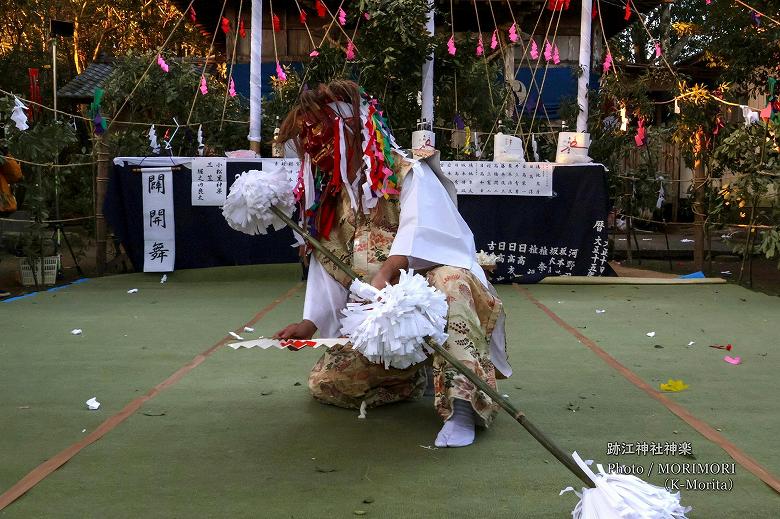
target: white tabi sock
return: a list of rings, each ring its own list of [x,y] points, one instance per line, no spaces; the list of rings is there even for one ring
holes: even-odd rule
[[[453,412],[452,416],[445,422],[435,441],[435,446],[440,448],[447,447],[460,447],[467,446],[473,443],[475,438],[475,425],[474,412],[471,403],[461,399],[454,399]]]

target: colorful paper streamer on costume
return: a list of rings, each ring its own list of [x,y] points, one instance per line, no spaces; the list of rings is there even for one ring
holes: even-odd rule
[[[350,287],[351,294],[358,302],[348,303],[343,313],[341,332],[350,338],[354,350],[359,351],[371,362],[394,368],[403,369],[426,360],[429,350],[425,342],[426,336],[438,344],[444,344],[447,338],[445,331],[448,307],[445,294],[430,286],[424,277],[409,270],[402,270],[397,285],[389,285],[380,290],[356,279]]]
[[[266,234],[269,227],[279,230],[285,227],[285,223],[271,211],[269,207],[274,206],[288,216],[293,214],[295,207],[295,203],[290,182],[284,168],[280,168],[267,172],[256,170],[247,171],[238,176],[231,186],[222,210],[222,214],[231,228],[249,235]]]

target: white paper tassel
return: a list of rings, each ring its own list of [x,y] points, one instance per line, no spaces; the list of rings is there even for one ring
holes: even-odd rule
[[[284,168],[280,168],[269,172],[254,170],[247,171],[237,177],[231,187],[223,208],[223,215],[231,228],[251,235],[266,234],[268,226],[280,231],[286,224],[270,210],[271,205],[275,206],[288,216],[293,215],[295,203],[290,182]]]
[[[13,101],[15,105],[12,111],[11,118],[14,122],[18,130],[23,131],[27,130],[30,126],[27,124],[28,118],[24,111],[28,109],[16,96]]]
[[[343,313],[341,332],[351,339],[353,348],[363,354],[369,361],[391,367],[402,369],[425,360],[429,351],[424,338],[429,337],[438,344],[444,344],[447,338],[445,331],[448,306],[444,294],[429,285],[424,277],[410,271],[401,271],[399,283],[380,290],[360,281],[354,281],[350,289],[354,297],[360,301],[349,303]]]
[[[157,133],[156,135],[155,125],[153,124],[149,130],[148,135],[150,142],[150,146],[152,153],[156,154],[160,154],[160,146],[157,139]]]
[[[203,136],[202,125],[199,125],[198,131],[197,132],[198,152],[200,156],[204,156],[205,145],[203,140]]]
[[[580,499],[572,513],[572,519],[686,519],[686,514],[692,507],[683,507],[680,503],[680,493],[672,494],[665,489],[648,483],[632,475],[607,474],[600,463],[597,466],[599,474],[594,473],[588,466],[592,461],[583,461],[575,451],[572,456],[575,461],[595,484],[597,488],[583,488],[581,493],[577,492],[570,486],[559,493],[573,491]]]

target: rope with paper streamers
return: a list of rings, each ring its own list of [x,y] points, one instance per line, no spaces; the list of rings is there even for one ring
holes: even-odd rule
[[[222,131],[225,120],[225,114],[227,106],[228,98],[236,95],[235,90],[233,76],[238,39],[238,33],[236,33],[234,37],[230,68],[228,74],[227,86],[224,99],[222,112],[219,129]],[[243,0],[240,0],[237,18],[242,24],[241,12],[242,14]],[[227,31],[225,33],[227,39]]]
[[[205,95],[208,93],[206,75],[206,71],[209,61],[209,57],[213,49],[214,44],[221,25],[225,7],[228,0],[224,0],[217,20],[217,25],[214,29],[213,34],[208,51],[207,51],[200,78],[200,83],[196,89],[188,116],[186,120],[185,126],[189,124],[198,98],[198,94]]]

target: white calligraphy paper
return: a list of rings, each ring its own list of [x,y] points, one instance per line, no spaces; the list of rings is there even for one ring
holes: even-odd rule
[[[525,196],[552,196],[552,182],[554,163],[544,162],[507,163],[488,161],[442,161],[440,164],[443,172],[455,185],[458,194],[467,195],[502,195]],[[283,166],[287,171],[292,184],[296,184],[300,163],[299,159],[262,159],[262,169],[272,169]]]
[[[140,175],[141,182],[143,206],[142,223],[144,231],[144,272],[170,272],[174,270],[175,256],[175,232],[173,200],[172,168],[144,168]]]
[[[226,158],[205,157],[203,158],[193,158],[192,165],[192,181],[191,198],[193,206],[222,206],[226,199],[227,194],[226,173]]]

